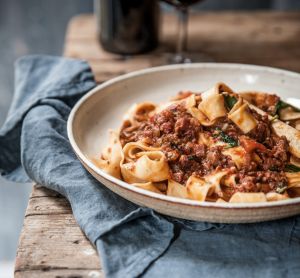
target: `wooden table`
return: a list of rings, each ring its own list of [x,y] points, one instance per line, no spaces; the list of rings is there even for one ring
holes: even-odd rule
[[[189,51],[200,51],[209,55],[217,62],[224,62],[247,63],[279,67],[300,72],[300,12],[214,12],[193,14],[189,23]],[[33,189],[25,216],[24,224],[21,234],[16,258],[15,271],[15,277],[104,277],[96,251],[81,231],[74,219],[68,201],[58,194],[36,185]],[[97,40],[96,26],[94,17],[90,15],[80,15],[70,21],[66,35],[64,56],[88,60],[94,72],[97,82],[101,82],[118,75],[159,64],[163,53],[173,51],[177,27],[174,16],[164,16],[162,20],[161,45],[157,50],[149,54],[132,57],[123,57],[105,52]]]

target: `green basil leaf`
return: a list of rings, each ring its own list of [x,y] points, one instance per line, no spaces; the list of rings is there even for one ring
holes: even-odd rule
[[[281,100],[279,100],[276,105],[275,108],[275,114],[278,114],[280,110],[284,108],[291,107],[294,111],[299,112],[300,112],[300,109],[297,108]]]
[[[222,141],[226,143],[229,143],[227,144],[231,147],[235,147],[238,146],[238,142],[233,138],[226,134],[222,131],[221,131],[219,135]]]
[[[285,171],[288,172],[300,172],[300,167],[297,166],[292,164],[287,164],[285,167]]]
[[[236,104],[237,100],[234,96],[227,95],[223,95],[226,107],[229,109],[227,110],[231,110],[234,105]]]

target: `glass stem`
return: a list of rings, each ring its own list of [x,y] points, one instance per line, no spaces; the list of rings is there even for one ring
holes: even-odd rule
[[[177,50],[176,48],[177,55],[182,55],[187,49],[187,36],[188,18],[188,8],[186,7],[181,7],[180,6],[178,15],[179,19],[179,32],[177,44]]]

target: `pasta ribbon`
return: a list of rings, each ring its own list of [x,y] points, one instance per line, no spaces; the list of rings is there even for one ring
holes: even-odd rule
[[[211,121],[213,121],[218,118],[221,117],[225,116],[227,113],[224,102],[224,97],[220,94],[221,90],[221,88],[225,85],[227,89],[228,87],[224,84],[220,83],[219,82],[216,86],[209,90],[201,94],[202,101],[200,103],[198,107],[199,110]]]
[[[199,133],[198,142],[199,143],[201,143],[209,147],[209,146],[213,146],[215,144],[213,139],[212,138],[212,137],[205,133]]]
[[[196,105],[196,103],[195,94],[192,94],[184,100],[185,102],[185,106],[187,110],[188,114],[189,113],[201,123],[201,125],[206,126],[210,126],[214,124],[215,123],[215,119],[214,121],[209,120],[209,118],[204,114],[199,109],[195,107]]]
[[[288,180],[288,189],[296,187],[300,188],[300,172],[291,173],[287,172],[284,174],[287,176]]]
[[[208,183],[203,179],[192,176],[191,175],[187,181],[186,185],[188,196],[191,199],[201,201],[205,201],[206,197],[209,195],[213,194],[215,189],[215,185]]]
[[[220,198],[219,197],[216,201],[216,203],[227,203],[224,199]]]
[[[229,201],[231,203],[244,203],[261,202],[265,202],[267,201],[266,196],[264,193],[260,192],[256,193],[251,193],[237,192],[233,194]]]
[[[296,120],[294,124],[295,129],[300,130],[300,120]]]
[[[185,106],[187,110],[196,106],[196,103],[195,94],[191,94],[190,96],[185,99],[184,98]]]
[[[290,159],[290,163],[298,167],[300,167],[300,159],[292,155],[291,155]]]
[[[227,168],[226,170],[216,171],[208,175],[204,176],[205,181],[213,186],[214,190],[214,194],[215,193],[219,196],[223,196],[223,193],[221,187],[221,182],[224,177],[229,173],[229,170]]]
[[[236,174],[228,174],[224,177],[223,182],[223,184],[228,187],[235,187],[237,183],[236,182]]]
[[[189,198],[186,186],[184,186],[178,183],[173,180],[169,179],[168,182],[167,195],[175,197],[184,198]]]
[[[132,105],[124,116],[123,120],[125,121],[129,121],[133,126],[135,122],[139,122],[147,120],[149,113],[155,110],[157,106],[154,103],[150,102],[142,102],[144,103],[136,104],[136,103]]]
[[[133,183],[132,185],[138,188],[140,188],[157,193],[162,194],[166,191],[166,185],[161,183],[157,184],[156,184],[152,182],[147,182],[145,183]]]
[[[279,114],[280,120],[287,121],[295,120],[300,119],[300,112],[296,111],[291,107],[287,107],[282,109],[279,111]]]
[[[186,186],[181,185],[173,180],[169,180],[168,183],[167,195],[182,198],[186,198],[195,200],[200,201],[204,201],[208,198],[215,193],[219,196],[224,196],[221,187],[221,180],[228,172],[226,169],[225,171],[221,171],[213,173],[204,177],[205,178],[199,178],[194,176],[190,176],[186,183]]]
[[[274,121],[273,120],[272,126],[277,136],[285,136],[287,139],[289,143],[289,151],[294,155],[299,158],[300,158],[300,131],[292,127],[281,121],[278,120]]]
[[[202,124],[200,125],[207,126],[213,126],[211,125],[215,124],[216,120],[209,120],[200,110],[195,107],[191,107],[190,109],[189,107],[187,111],[195,118]]]
[[[105,148],[100,157],[101,158],[93,158],[92,160],[98,167],[102,169],[109,174],[115,177],[121,179],[120,164],[123,154],[121,145],[119,139],[119,133],[115,131],[111,130],[109,132],[109,143],[108,147]]]
[[[134,161],[146,152],[159,151],[160,149],[161,148],[150,147],[140,142],[130,142],[125,145],[123,149],[124,159],[125,157],[126,161]]]
[[[121,162],[121,170],[122,176],[125,181],[129,183],[152,182],[157,182],[169,179],[169,168],[165,157],[162,151],[155,150],[156,148],[147,147],[141,143],[137,142],[138,143],[130,143],[126,144],[122,151],[124,151],[123,158]]]
[[[267,202],[268,201],[277,201],[282,200],[289,199],[289,196],[285,193],[286,194],[281,194],[274,192],[268,192],[266,195]]]
[[[238,169],[241,169],[243,165],[247,164],[246,163],[246,159],[247,153],[243,147],[239,146],[236,147],[225,149],[221,152],[225,155],[226,155],[230,156],[233,161]]]
[[[255,119],[249,111],[249,107],[247,103],[243,103],[243,100],[244,99],[240,98],[230,111],[228,115],[228,118],[232,121],[242,130],[244,134],[246,134],[256,127],[257,123]]]

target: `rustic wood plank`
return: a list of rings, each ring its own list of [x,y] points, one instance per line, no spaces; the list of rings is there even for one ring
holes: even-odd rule
[[[208,53],[215,59],[229,58],[236,59],[236,57],[248,60],[257,57],[268,59],[271,63],[274,59],[274,55],[276,54],[283,58],[288,58],[290,61],[293,57],[300,59],[300,50],[298,46],[300,42],[290,43],[286,42],[281,44],[270,42],[261,43],[255,42],[250,43],[246,41],[237,43],[229,41],[227,42],[214,42],[202,41],[201,45],[198,43],[198,48],[195,48],[197,44],[192,42],[190,47],[195,49],[190,52],[201,52]],[[150,64],[153,57],[164,55],[161,51],[161,49],[146,55],[138,55],[130,57],[116,56],[113,58],[105,56],[101,57],[102,53],[97,53],[96,47],[91,45],[88,41],[78,41],[72,45],[72,50],[68,51],[67,55],[71,55],[77,58],[84,59],[90,62],[95,62],[102,63],[103,67],[107,67],[111,62],[120,65],[124,62],[127,65],[140,63],[142,66]],[[86,49],[86,54],[81,50]]]
[[[31,192],[30,198],[39,197],[62,197],[58,192],[48,189],[45,187],[35,184],[33,187],[32,194]]]
[[[17,253],[15,267],[15,277],[49,277],[103,277],[103,273],[100,265],[99,258],[95,249],[82,232],[78,226],[74,218],[68,201],[59,194],[53,191],[39,185],[35,185],[31,194],[20,239],[20,243]]]
[[[46,197],[40,197],[30,198],[29,201],[27,209],[25,215],[25,217],[29,216],[38,215],[42,215],[63,214],[72,214],[72,211],[68,201],[64,198],[60,197],[48,197],[44,196]]]
[[[293,71],[300,72],[300,58],[296,58],[298,54],[295,54],[292,58],[291,56],[287,57],[286,53],[293,50],[285,50],[284,53],[282,51],[278,51],[276,56],[269,57],[266,55],[256,56],[251,54],[246,58],[237,53],[230,56],[228,55],[223,56],[226,52],[226,48],[224,48],[224,53],[214,57],[218,59],[218,62],[227,63],[237,63],[252,64],[268,66],[274,67],[281,68]],[[99,83],[123,74],[131,72],[131,71],[140,69],[147,68],[146,63],[134,64],[127,66],[126,62],[117,69],[115,61],[111,61],[111,63],[106,67],[107,63],[100,60],[93,60],[88,62],[89,63],[95,76],[96,81]],[[160,63],[160,55],[152,59],[149,66],[158,66]],[[211,53],[206,52],[207,56],[213,56],[209,54]],[[122,64],[122,62],[119,63]]]
[[[25,213],[25,217],[37,215],[46,215],[67,214],[73,214],[69,203],[63,196],[58,193],[54,191],[38,185],[34,185],[29,201],[27,209]]]
[[[86,277],[93,278],[103,278],[104,276],[103,272],[101,270],[97,269],[92,270],[92,269],[87,270],[75,269],[61,269],[57,270],[37,270],[31,271],[33,270],[27,270],[15,273],[15,278],[41,278],[39,277],[46,278],[82,278]]]
[[[199,52],[209,55],[215,62],[224,62],[247,63],[285,68],[291,70],[300,71],[300,50],[299,46],[300,40],[300,12],[256,12],[252,13],[246,12],[206,12],[204,13],[191,15],[189,23],[189,52]],[[174,51],[175,40],[177,31],[176,18],[172,15],[167,15],[163,17],[162,31],[160,47],[156,50],[146,55],[137,55],[125,60],[122,56],[109,53],[103,50],[97,39],[96,22],[93,16],[84,15],[74,19],[69,26],[64,55],[70,57],[74,57],[88,60],[95,74],[97,82],[101,82],[118,75],[155,65],[165,64],[162,53]]]
[[[300,40],[299,33],[299,11],[277,11],[270,12],[266,11],[248,12],[229,12],[215,12],[203,12],[190,15],[189,26],[189,39],[196,41],[201,41],[202,39],[214,41],[219,41],[226,42],[227,40],[246,41],[253,43],[253,38],[257,41],[264,42],[272,41],[273,42],[280,42],[284,41],[293,42]],[[80,41],[93,39],[97,40],[96,25],[96,21],[94,15],[80,15],[73,18],[69,24],[66,36],[66,42],[74,40]],[[175,39],[177,30],[176,19],[175,14],[165,14],[162,18],[161,42],[169,42],[169,39]],[[193,36],[203,34],[203,37]],[[240,31],[238,34],[236,31]]]
[[[100,270],[99,258],[95,249],[84,235],[78,226],[72,214],[58,214],[54,215],[50,214],[48,215],[35,215],[25,217],[24,226],[20,238],[20,244],[17,253],[15,268],[15,272],[19,272],[29,270],[43,270],[74,269]]]

